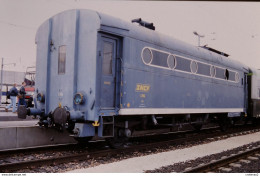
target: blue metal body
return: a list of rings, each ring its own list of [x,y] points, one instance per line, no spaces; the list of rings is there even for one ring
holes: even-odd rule
[[[121,20],[104,14],[88,10],[69,10],[56,15],[48,20],[39,27],[36,37],[37,51],[36,74],[36,92],[45,94],[45,102],[37,102],[37,108],[44,110],[46,116],[58,107],[65,107],[72,115],[74,120],[84,118],[83,122],[76,122],[76,126],[80,131],[79,137],[94,136],[94,127],[90,124],[104,116],[113,116],[159,114],[181,114],[204,113],[235,113],[246,112],[246,98],[245,75],[250,70],[246,66],[200,47],[196,47],[159,33]],[[160,67],[146,63],[141,59],[144,48],[175,56],[229,70],[240,75],[235,81],[200,75],[195,73]],[[103,48],[113,46],[111,57],[111,75],[102,74],[102,65],[105,54]],[[60,46],[66,46],[66,53],[65,74],[58,74],[59,52]],[[73,101],[73,96],[78,92],[82,93],[86,101],[82,104],[76,105]]]

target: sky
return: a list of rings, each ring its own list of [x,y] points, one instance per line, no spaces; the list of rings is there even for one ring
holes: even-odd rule
[[[206,36],[201,39],[201,45],[206,45],[229,54],[231,59],[239,61],[251,67],[260,69],[260,2],[209,2],[153,1],[128,1],[92,0],[0,0],[0,58],[4,58],[4,70],[21,71],[25,71],[27,66],[34,66],[36,62],[36,52],[35,37],[38,27],[46,20],[56,14],[69,9],[90,9],[94,10],[117,17],[129,22],[133,19],[141,17],[143,20],[154,23],[157,31],[191,44],[197,47],[198,43],[198,38],[192,33],[195,31]]]

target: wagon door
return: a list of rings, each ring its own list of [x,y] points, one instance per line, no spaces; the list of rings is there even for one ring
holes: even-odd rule
[[[101,79],[101,96],[100,100],[101,108],[104,109],[115,109],[116,99],[116,66],[117,50],[118,48],[117,43],[118,43],[116,39],[109,38],[105,37],[101,37],[101,53],[100,51],[101,59],[101,68],[102,72]]]

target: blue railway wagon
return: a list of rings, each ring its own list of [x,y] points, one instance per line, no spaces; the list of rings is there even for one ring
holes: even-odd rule
[[[68,128],[77,139],[95,136],[97,130],[100,137],[129,136],[137,129],[145,129],[158,124],[173,124],[177,120],[196,124],[200,124],[212,118],[221,118],[229,116],[240,116],[247,113],[247,93],[246,75],[249,71],[248,67],[219,54],[209,51],[208,48],[196,47],[154,31],[104,14],[89,10],[69,10],[53,16],[39,27],[36,37],[37,51],[36,74],[36,87],[37,99],[36,108],[26,109],[19,108],[19,116],[23,118],[27,114],[40,115],[40,124],[47,126],[54,126],[61,129]]]

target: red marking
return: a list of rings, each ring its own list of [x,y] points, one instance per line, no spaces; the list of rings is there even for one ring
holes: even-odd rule
[[[30,92],[34,92],[35,88],[33,87],[25,87],[25,91],[28,92],[26,91]]]

